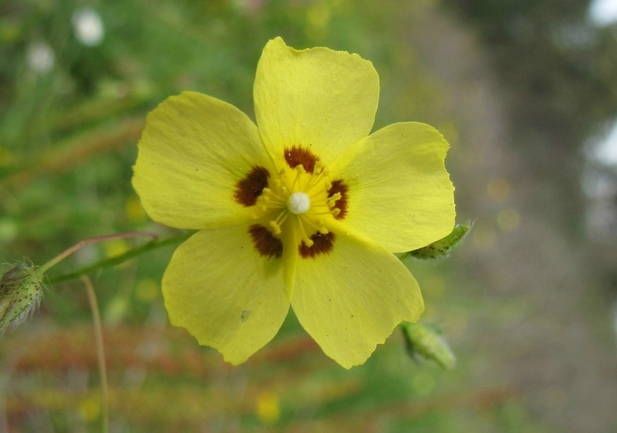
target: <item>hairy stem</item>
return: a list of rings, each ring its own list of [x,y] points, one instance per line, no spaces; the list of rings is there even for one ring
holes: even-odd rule
[[[159,238],[156,234],[145,232],[129,232],[125,233],[115,234],[110,235],[100,236],[85,239],[79,242],[58,255],[48,262],[40,267],[41,272],[45,272],[56,264],[75,252],[84,247],[93,243],[95,243],[113,239],[118,239],[134,237],[150,237],[154,241]]]
[[[182,242],[193,234],[189,233],[162,240],[154,240],[136,248],[130,250],[118,256],[112,257],[81,268],[75,271],[50,278],[49,280],[51,284],[75,279],[98,270],[108,268],[122,263],[130,259],[140,255],[148,251]],[[106,239],[98,239],[101,240],[108,240]]]

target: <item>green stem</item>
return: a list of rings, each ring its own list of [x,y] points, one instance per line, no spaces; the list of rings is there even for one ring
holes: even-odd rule
[[[58,255],[43,265],[39,267],[39,271],[43,273],[70,255],[82,248],[93,243],[95,243],[113,239],[119,239],[133,237],[150,237],[153,241],[159,238],[156,234],[143,232],[129,232],[125,233],[115,234],[110,235],[100,236],[84,239]]]
[[[78,278],[82,276],[93,272],[97,270],[111,267],[122,263],[132,258],[142,254],[148,251],[174,244],[179,243],[189,238],[194,233],[189,233],[162,240],[154,240],[140,247],[128,251],[118,256],[105,259],[72,272],[53,277],[49,279],[50,283],[53,284]],[[102,241],[107,239],[98,239]],[[67,252],[60,254],[63,255]]]
[[[101,383],[102,397],[102,420],[103,422],[102,433],[109,433],[109,400],[108,383],[104,349],[101,319],[94,289],[89,278],[84,275],[81,279],[85,286],[93,316],[93,321],[95,333],[95,339],[97,351],[97,358]]]

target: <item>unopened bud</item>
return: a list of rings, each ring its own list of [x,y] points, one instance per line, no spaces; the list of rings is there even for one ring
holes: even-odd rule
[[[16,326],[27,318],[38,308],[43,292],[44,285],[43,281],[44,277],[44,272],[39,270],[36,266],[28,266],[23,263],[18,263],[9,268],[2,276],[0,283],[0,336],[10,325]]]
[[[432,360],[445,369],[452,369],[456,363],[456,359],[447,342],[438,330],[433,326],[416,323],[408,323],[406,322],[401,325],[405,338],[407,350],[411,357],[416,360],[420,357]]]
[[[465,224],[467,225],[457,225],[449,235],[441,239],[422,248],[408,252],[412,257],[423,260],[436,259],[445,257],[455,248],[460,245],[471,228],[471,225]]]

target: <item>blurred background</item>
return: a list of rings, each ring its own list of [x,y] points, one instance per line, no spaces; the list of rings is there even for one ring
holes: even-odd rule
[[[381,97],[375,129],[396,121],[418,120],[438,127],[452,145],[447,164],[455,184],[459,222],[475,224],[466,242],[447,259],[436,263],[406,262],[422,286],[427,308],[422,321],[440,326],[458,358],[457,368],[446,372],[430,362],[416,363],[406,355],[399,330],[362,366],[346,371],[327,358],[304,333],[292,315],[274,341],[243,366],[229,367],[215,350],[201,347],[183,330],[169,326],[160,293],[160,279],[174,247],[159,248],[122,265],[91,275],[101,309],[110,391],[110,432],[530,432],[616,432],[617,428],[617,29],[617,3],[613,0],[426,0],[377,2],[370,0],[1,0],[0,5],[0,257],[7,264],[26,258],[39,265],[85,237],[144,229],[168,238],[179,233],[149,221],[130,185],[136,147],[147,113],[169,96],[184,90],[197,90],[230,102],[252,116],[252,86],[256,63],[267,40],[279,34],[296,49],[322,45],[357,53],[373,62],[381,78]],[[92,432],[102,430],[102,408],[91,312],[82,282],[53,284],[33,318],[0,338],[0,432]],[[112,241],[84,249],[49,272],[52,277],[127,251],[141,241]]]

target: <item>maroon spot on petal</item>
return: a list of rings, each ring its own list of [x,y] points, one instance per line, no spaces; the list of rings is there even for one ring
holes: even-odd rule
[[[336,180],[332,182],[332,187],[328,191],[328,197],[332,197],[334,194],[339,193],[341,194],[341,198],[335,202],[334,208],[341,210],[339,214],[335,216],[335,219],[343,220],[347,213],[348,199],[348,188],[346,184],[341,180]]]
[[[259,166],[255,166],[247,175],[236,184],[236,189],[234,193],[234,199],[240,204],[246,207],[252,206],[256,203],[258,198],[262,193],[263,189],[267,187],[270,174],[266,168]]]
[[[299,249],[300,256],[305,259],[310,258],[314,258],[320,254],[326,254],[332,251],[335,238],[335,234],[331,232],[324,234],[317,232],[310,237],[314,244],[310,247],[306,245],[304,241],[300,244]]]
[[[269,258],[271,257],[280,258],[283,252],[283,245],[281,240],[273,235],[266,227],[258,224],[250,225],[249,231],[254,247],[261,256]]]
[[[285,159],[289,166],[292,169],[301,164],[308,173],[314,173],[315,163],[320,159],[309,150],[305,148],[298,146],[294,146],[290,149],[286,148],[284,152]]]

